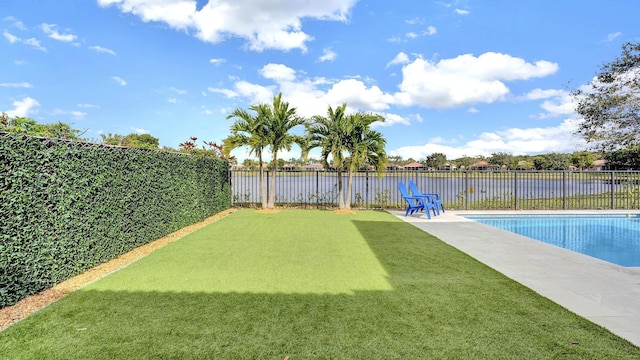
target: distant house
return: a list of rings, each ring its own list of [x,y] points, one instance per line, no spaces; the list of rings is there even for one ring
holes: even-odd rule
[[[231,170],[245,170],[245,166],[241,164],[236,164],[231,166]]]
[[[592,165],[588,170],[589,171],[601,171],[606,170],[607,166],[607,161],[603,159],[598,159],[600,160],[595,160]]]
[[[413,171],[419,171],[428,170],[428,168],[424,165],[420,163],[416,162],[412,162],[412,163],[407,164],[404,166],[404,170]]]
[[[469,166],[469,170],[482,171],[498,171],[501,169],[500,165],[492,164],[487,163],[489,162],[483,161],[479,161]]]
[[[296,165],[294,164],[288,163],[290,164],[286,164],[282,167],[282,171],[295,171],[296,169]]]
[[[386,169],[388,170],[386,171],[399,171],[403,169],[403,167],[398,165],[392,164],[388,164]]]
[[[438,170],[451,171],[457,170],[457,166],[454,164],[449,163],[445,163],[444,165],[437,168]]]
[[[303,168],[304,171],[322,171],[324,170],[324,166],[320,163],[312,163],[314,164],[305,165]]]

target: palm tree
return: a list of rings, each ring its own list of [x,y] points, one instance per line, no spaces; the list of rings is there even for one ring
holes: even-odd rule
[[[346,102],[334,109],[329,105],[326,117],[318,115],[313,116],[307,127],[307,146],[304,151],[305,155],[310,150],[317,147],[321,147],[321,157],[326,168],[329,168],[329,157],[332,157],[333,165],[336,169],[337,173],[338,199],[338,205],[340,209],[345,209],[345,203],[343,194],[342,173],[345,163],[345,154],[349,140],[348,135],[348,124],[349,120],[345,114]]]
[[[377,121],[383,122],[385,119],[380,115],[359,112],[354,114],[349,115],[348,120],[348,136],[349,140],[346,145],[346,149],[350,156],[351,160],[348,172],[348,181],[346,199],[344,204],[346,209],[350,209],[353,173],[358,171],[363,165],[372,165],[380,178],[382,171],[386,167],[387,159],[385,148],[386,144],[386,140],[380,132],[371,129],[370,126]]]
[[[237,119],[230,127],[230,134],[227,138],[223,140],[225,154],[228,158],[230,152],[235,148],[243,146],[248,146],[250,150],[250,154],[255,153],[258,158],[260,185],[260,195],[262,208],[267,208],[267,204],[266,191],[264,179],[263,156],[263,151],[270,143],[270,130],[267,125],[271,115],[271,111],[269,106],[265,104],[260,104],[256,105],[252,105],[249,109],[255,112],[255,116],[243,109],[236,108],[231,114],[227,116],[227,119],[235,118]]]
[[[305,122],[304,118],[296,115],[296,108],[289,108],[289,102],[282,102],[282,93],[274,97],[273,104],[269,111],[269,115],[267,119],[266,125],[269,132],[269,143],[272,154],[272,180],[270,184],[270,190],[267,208],[275,208],[275,192],[277,157],[279,150],[290,150],[294,143],[299,144],[302,149],[304,140],[301,136],[290,134],[291,129],[299,125],[303,125]]]

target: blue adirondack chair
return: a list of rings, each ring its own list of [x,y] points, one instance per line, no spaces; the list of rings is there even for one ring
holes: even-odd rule
[[[444,213],[445,211],[444,205],[438,193],[421,193],[418,189],[416,184],[411,180],[409,182],[409,187],[413,197],[421,197],[426,199],[425,202],[429,202],[433,204],[434,208],[434,213],[439,216],[440,212],[440,208]]]
[[[410,196],[405,185],[402,181],[398,181],[398,188],[402,196],[408,204],[405,214],[407,216],[416,212],[423,210],[424,209],[429,220],[430,218],[429,208],[434,209],[434,205],[425,201],[424,198],[412,196]]]

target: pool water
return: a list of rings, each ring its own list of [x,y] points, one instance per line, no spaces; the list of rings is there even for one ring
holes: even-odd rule
[[[640,215],[620,215],[464,215],[469,219],[561,247],[625,267],[640,267]]]

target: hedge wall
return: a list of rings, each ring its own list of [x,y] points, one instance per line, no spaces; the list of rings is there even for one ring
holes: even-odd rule
[[[106,146],[62,140],[0,133],[0,264],[0,307],[10,306],[28,295],[37,293],[95,266],[188,225],[202,220],[230,207],[230,195],[228,162],[223,160],[156,151]]]

